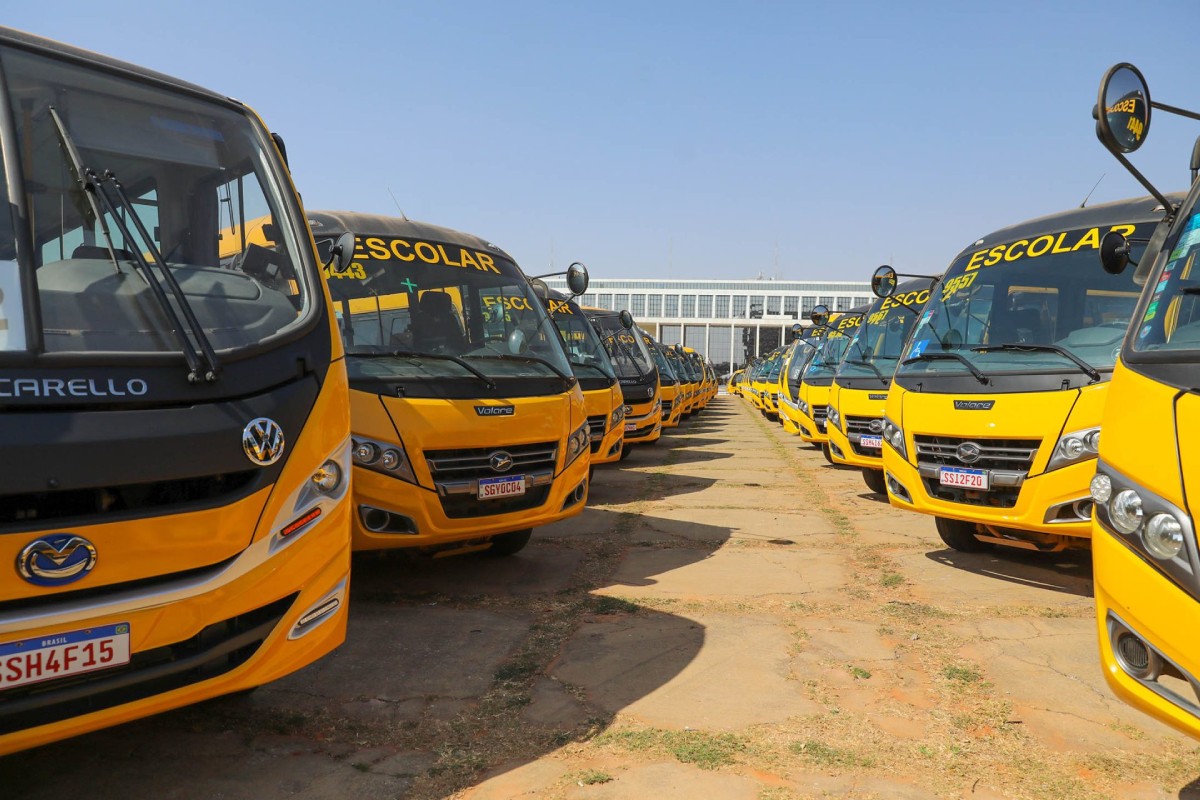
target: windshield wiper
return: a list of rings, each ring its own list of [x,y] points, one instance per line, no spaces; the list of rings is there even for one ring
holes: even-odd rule
[[[412,357],[448,361],[455,363],[482,381],[488,390],[496,390],[496,385],[491,378],[458,356],[447,354],[439,354],[406,350],[372,351],[360,352],[348,350],[347,355],[351,356],[369,358],[380,358],[387,357],[408,358]]]
[[[129,251],[141,271],[141,275],[171,326],[189,369],[188,381],[193,383],[214,382],[219,374],[219,362],[200,324],[174,276],[167,267],[132,203],[111,171],[106,171],[103,177],[98,177],[95,171],[83,164],[81,156],[63,121],[54,107],[50,107],[49,112],[66,159],[76,181],[87,198],[105,236],[110,256],[119,273],[120,263],[113,245],[110,232],[96,201],[100,199],[127,242],[137,242],[103,186],[106,181],[112,184],[123,209],[134,222],[152,257],[159,266],[196,342],[199,346],[199,354],[188,333],[142,252],[135,246]]]
[[[976,367],[971,361],[961,354],[947,351],[939,351],[941,352],[925,353],[905,359],[900,364],[904,365],[924,361],[954,360],[963,364],[980,383],[985,385],[989,383],[987,376]]]
[[[886,384],[888,382],[888,378],[870,361],[859,359],[844,359],[843,362],[844,363],[868,367],[872,369],[881,381]]]
[[[496,360],[515,360],[530,363],[537,363],[543,365],[549,369],[563,380],[569,383],[573,380],[573,377],[566,374],[548,360],[536,356],[512,354],[499,354],[494,356],[472,355],[469,358]]]
[[[1049,352],[1058,354],[1075,363],[1081,371],[1088,375],[1093,381],[1098,382],[1102,379],[1101,373],[1091,365],[1069,350],[1058,345],[1042,344],[1019,344],[1005,343],[1007,344],[989,345],[970,348],[972,352],[984,353],[997,351],[1020,352]]]

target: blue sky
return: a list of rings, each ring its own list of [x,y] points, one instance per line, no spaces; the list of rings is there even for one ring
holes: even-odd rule
[[[596,277],[744,278],[777,273],[788,279],[864,279],[882,262],[910,271],[941,271],[966,244],[998,227],[1077,205],[1103,173],[1092,203],[1145,193],[1096,140],[1090,113],[1104,69],[1120,60],[1140,66],[1157,101],[1200,109],[1200,82],[1188,79],[1200,5],[1186,2],[1008,2],[981,9],[970,3],[450,2],[168,3],[160,2],[23,3],[5,8],[4,24],[123,58],[235,96],[253,106],[287,141],[296,182],[309,208],[396,213],[389,187],[408,216],[482,235],[512,253],[530,275],[583,260]],[[1132,159],[1163,191],[1185,189],[1189,154],[1200,124],[1156,112],[1147,146]]]

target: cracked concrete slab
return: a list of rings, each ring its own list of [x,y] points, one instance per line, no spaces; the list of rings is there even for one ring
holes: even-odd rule
[[[677,548],[660,549],[632,547],[613,575],[612,584],[596,591],[601,594],[625,596],[684,599],[694,597],[759,597],[774,596],[799,598],[838,589],[846,579],[843,554],[810,550],[772,549],[736,550],[724,548],[712,552]]]

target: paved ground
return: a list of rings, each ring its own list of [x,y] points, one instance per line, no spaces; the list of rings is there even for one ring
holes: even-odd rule
[[[249,696],[224,699],[0,760],[1,798],[458,798],[789,800],[793,798],[1200,798],[1200,750],[1191,742],[1116,702],[1104,687],[1095,652],[1087,555],[961,554],[943,549],[929,519],[897,511],[866,489],[857,472],[837,469],[736,398],[721,398],[654,448],[642,448],[618,468],[598,469],[589,507],[581,517],[537,532],[529,549],[510,559],[471,557],[425,561],[371,553],[356,557],[349,640],[334,656]]]

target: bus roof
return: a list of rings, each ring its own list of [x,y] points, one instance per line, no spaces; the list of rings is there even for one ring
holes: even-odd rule
[[[1059,231],[1106,226],[1123,223],[1156,223],[1162,219],[1165,210],[1153,196],[1146,196],[1125,199],[1083,208],[1071,209],[1017,223],[990,233],[965,247],[953,260],[993,244],[1003,243]],[[1174,203],[1182,202],[1184,194],[1174,193],[1165,196]]]
[[[495,253],[515,264],[514,259],[499,247],[475,235],[436,225],[402,218],[347,211],[307,211],[307,217],[315,238],[335,237],[346,231],[352,232],[357,236],[406,237],[467,247],[475,250]]]

